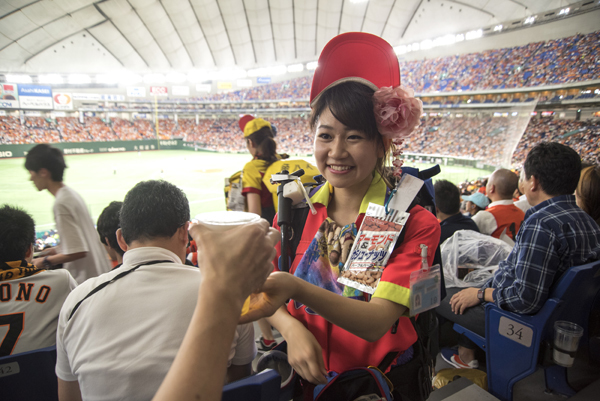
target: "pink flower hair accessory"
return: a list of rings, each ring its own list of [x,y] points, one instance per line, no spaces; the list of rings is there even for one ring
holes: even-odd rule
[[[374,110],[378,129],[382,136],[389,139],[403,139],[408,137],[420,123],[420,118],[423,112],[422,102],[414,97],[414,91],[410,88],[400,85],[395,87],[382,87],[375,92],[373,96]]]

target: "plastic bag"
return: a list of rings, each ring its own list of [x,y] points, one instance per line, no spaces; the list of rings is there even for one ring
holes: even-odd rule
[[[446,240],[441,246],[441,253],[445,283],[447,288],[454,287],[480,287],[491,277],[497,268],[500,262],[506,259],[512,249],[512,247],[503,241],[471,230],[459,230],[451,237]],[[470,271],[464,278],[460,278],[465,269]]]

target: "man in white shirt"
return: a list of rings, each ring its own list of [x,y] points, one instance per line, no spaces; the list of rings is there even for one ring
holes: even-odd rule
[[[55,198],[53,209],[55,221],[60,240],[59,246],[45,251],[41,256],[33,261],[34,265],[48,269],[62,264],[79,284],[91,277],[95,277],[110,270],[111,266],[107,255],[100,242],[85,203],[79,194],[63,183],[63,176],[66,165],[61,151],[46,144],[41,144],[31,148],[26,157],[25,168],[29,171],[31,180],[39,191],[48,190]]]
[[[54,345],[56,340],[56,330],[59,312],[66,297],[77,284],[68,272],[64,269],[51,271],[39,268],[31,264],[33,257],[33,243],[35,239],[35,228],[33,218],[22,210],[5,205],[0,208],[0,357],[34,350]]]
[[[125,252],[122,265],[108,273],[86,281],[69,296],[61,312],[57,332],[57,359],[56,372],[59,379],[59,397],[61,401],[82,399],[125,400],[151,400],[165,376],[180,346],[195,309],[202,272],[198,269],[184,264],[187,243],[190,212],[188,201],[181,190],[166,181],[146,181],[137,184],[126,196],[120,212],[121,227],[117,232],[117,240]],[[235,380],[249,374],[251,363],[256,354],[253,325],[238,326],[229,355],[228,380]]]

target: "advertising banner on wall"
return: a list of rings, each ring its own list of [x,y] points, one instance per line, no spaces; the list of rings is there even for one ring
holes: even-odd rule
[[[113,94],[102,94],[101,97],[102,100],[109,101],[123,101],[125,100],[125,96],[121,95]]]
[[[72,96],[74,100],[88,100],[97,101],[101,100],[101,96],[100,94],[86,93],[73,93]]]
[[[50,110],[53,109],[53,103],[51,87],[47,86],[34,85],[20,84],[18,87],[18,91],[20,107],[24,109],[46,109]]]
[[[17,84],[4,83],[0,85],[0,108],[18,108],[19,106],[18,93]]]
[[[53,93],[54,109],[57,110],[73,110],[73,102],[72,95],[69,93]]]
[[[150,95],[155,96],[168,96],[168,89],[167,87],[159,86],[151,86],[150,89]]]
[[[221,81],[217,83],[217,88],[219,89],[223,89],[227,90],[228,89],[232,89],[232,82],[225,81]]]
[[[211,92],[212,85],[210,84],[196,84],[196,91],[199,92]]]
[[[189,86],[172,86],[172,94],[175,96],[189,96],[190,91]]]
[[[146,95],[146,91],[145,87],[127,87],[127,96],[130,97],[145,97]]]
[[[256,80],[257,84],[266,84],[271,83],[271,77],[257,77]]]

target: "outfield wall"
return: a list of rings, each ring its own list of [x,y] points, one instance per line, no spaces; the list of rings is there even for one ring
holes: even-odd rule
[[[109,153],[133,151],[166,150],[172,150],[191,149],[188,147],[184,147],[184,142],[180,139],[170,139],[168,140],[147,140],[125,141],[95,142],[71,142],[51,143],[52,146],[62,150],[64,155],[80,154]],[[28,151],[38,144],[12,144],[8,145],[0,145],[0,159],[7,158],[23,157],[27,155]]]
[[[50,144],[53,146],[62,150],[64,155],[104,153],[109,153],[133,151],[168,150],[176,150],[205,151],[218,153],[217,151],[204,148],[203,146],[193,142],[185,142],[181,139],[172,139],[168,140],[148,140],[126,141],[96,142],[84,142],[72,143],[66,142]],[[498,167],[486,164],[479,160],[469,158],[451,157],[451,156],[404,153],[404,157],[408,163],[413,162],[423,162],[437,164],[441,166],[451,166],[472,167],[489,171],[493,171]],[[5,158],[12,158],[25,157],[30,149],[37,144],[18,144],[16,145],[0,145],[0,159]]]

